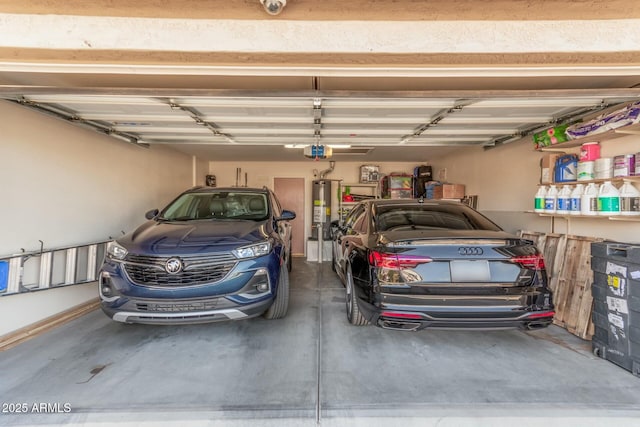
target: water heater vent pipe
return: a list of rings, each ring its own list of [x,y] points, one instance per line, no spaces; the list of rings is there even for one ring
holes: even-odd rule
[[[319,179],[324,179],[326,176],[327,175],[333,171],[335,166],[335,161],[330,161],[330,166],[329,168],[319,172]]]

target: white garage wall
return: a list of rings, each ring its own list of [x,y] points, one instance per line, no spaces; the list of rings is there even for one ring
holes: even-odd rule
[[[192,184],[192,157],[165,147],[142,148],[68,124],[60,120],[2,101],[0,107],[2,130],[0,137],[2,200],[0,223],[5,226],[0,243],[0,255],[15,253],[21,248],[32,250],[40,248],[38,240],[43,240],[46,248],[80,244],[103,239],[130,231],[144,220],[144,213],[149,209],[163,205]]]
[[[39,249],[39,239],[44,241],[45,249],[82,244],[118,236],[121,230],[127,232],[144,221],[144,211],[164,205],[179,193],[192,185],[194,163],[192,157],[164,147],[140,148],[4,101],[0,101],[0,147],[2,195],[0,214],[0,257],[16,253],[22,248],[28,251]],[[96,284],[90,284],[19,295],[0,297],[0,335],[23,327],[97,297]],[[204,173],[201,161],[200,174]]]
[[[312,183],[314,179],[313,170],[323,171],[329,168],[329,160],[322,160],[316,161],[310,159],[297,162],[209,162],[210,174],[216,175],[218,187],[235,186],[236,168],[241,168],[242,180],[240,184],[244,186],[244,173],[248,174],[247,186],[254,187],[266,186],[273,189],[274,177],[285,178],[297,177],[305,179],[305,242],[310,235],[311,219],[311,211]],[[359,183],[360,167],[364,162],[346,162],[336,161],[334,171],[327,175],[326,179],[342,180],[346,183]],[[425,160],[416,163],[396,162],[376,162],[380,167],[381,173],[387,174],[395,172],[412,174],[414,167],[420,164],[434,164]],[[332,217],[337,219],[337,202],[336,196],[338,182],[333,185]],[[353,193],[359,193],[354,188]],[[367,190],[361,190],[364,194]]]
[[[540,178],[539,163],[544,154],[534,150],[530,138],[488,150],[477,148],[468,149],[441,159],[438,164],[447,169],[448,181],[466,184],[467,194],[478,194],[478,208],[509,232],[520,229],[545,232],[551,232],[551,219],[524,212],[533,209],[533,201]],[[555,222],[554,232],[597,237],[625,242],[640,243],[640,222],[617,222],[604,219],[572,218],[569,224],[564,219],[558,218]],[[630,136],[601,143],[601,156],[610,157],[620,154],[640,152],[640,136]],[[567,150],[572,153],[579,153],[579,147]],[[436,176],[440,171],[434,171]]]
[[[194,156],[192,158],[193,165],[192,186],[206,185],[206,177],[209,173],[209,162],[205,160],[200,159]]]

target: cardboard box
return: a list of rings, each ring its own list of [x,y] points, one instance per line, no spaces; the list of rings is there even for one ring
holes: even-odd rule
[[[555,166],[557,158],[562,154],[554,153],[549,154],[545,154],[541,160],[541,173],[540,184],[550,184],[554,182]]]
[[[442,189],[442,199],[461,199],[465,197],[465,186],[461,184],[443,184]]]
[[[428,192],[428,196],[431,195],[431,197],[427,197],[435,200],[442,199],[443,197],[443,187],[442,185],[438,185],[433,188],[431,193],[429,194]]]

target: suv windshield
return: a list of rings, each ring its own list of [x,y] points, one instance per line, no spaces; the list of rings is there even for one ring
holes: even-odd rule
[[[498,226],[477,212],[464,205],[432,205],[428,204],[412,205],[391,205],[376,205],[374,220],[377,231],[385,231],[405,229],[440,229],[469,230],[473,229],[497,231],[501,230]]]
[[[161,220],[181,221],[205,219],[239,219],[260,221],[268,218],[267,193],[239,192],[205,192],[197,193],[184,193],[163,210],[161,214]]]

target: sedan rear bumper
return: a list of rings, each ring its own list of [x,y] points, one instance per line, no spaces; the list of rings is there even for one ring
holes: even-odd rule
[[[409,307],[389,306],[377,307],[358,298],[358,306],[365,317],[370,323],[386,329],[417,331],[428,328],[439,329],[475,329],[490,330],[519,328],[524,329],[539,329],[549,326],[552,322],[555,313],[552,306],[546,307],[542,310],[531,307],[521,307],[517,310],[512,307],[448,307],[439,307],[432,311],[429,306],[417,307]]]
[[[434,319],[426,320],[422,319],[416,320],[380,315],[375,323],[376,325],[386,329],[403,330],[415,331],[428,328],[435,329],[461,329],[466,330],[470,329],[481,330],[522,329],[540,329],[548,326],[552,323],[554,312],[548,312],[548,316],[543,318],[527,319],[526,318],[509,320],[505,319]]]

